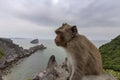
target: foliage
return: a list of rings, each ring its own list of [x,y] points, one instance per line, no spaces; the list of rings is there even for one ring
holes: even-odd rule
[[[120,80],[120,35],[115,38],[116,39],[110,40],[112,41],[108,43],[103,45],[99,48],[100,53],[101,51],[103,63],[103,68],[106,70],[104,71],[108,70],[110,73],[116,77],[117,77],[117,80]]]
[[[104,70],[105,69],[112,69],[116,71],[120,71],[120,35],[114,39],[110,42],[106,44],[101,46],[99,49],[102,55],[103,63]]]
[[[4,54],[2,50],[0,48],[0,60]]]

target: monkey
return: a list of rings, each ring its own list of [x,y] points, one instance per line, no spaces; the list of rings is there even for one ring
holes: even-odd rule
[[[101,55],[99,51],[93,43],[89,40],[88,39],[88,38],[83,35],[79,34],[78,30],[76,26],[72,26],[66,23],[62,24],[58,29],[55,30],[56,35],[57,35],[55,39],[55,41],[56,45],[62,47],[66,50],[68,61],[68,63],[70,74],[69,80],[81,80],[83,76],[90,75],[101,75],[102,73],[102,62]]]

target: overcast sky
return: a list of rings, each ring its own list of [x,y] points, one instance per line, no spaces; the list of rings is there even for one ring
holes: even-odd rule
[[[61,26],[62,23],[67,22],[67,23],[72,25],[76,25],[79,30],[79,33],[85,35],[90,39],[96,39],[109,40],[115,37],[120,34],[120,0],[0,0],[0,37],[6,37],[33,38],[50,39],[54,39],[55,35],[54,30],[60,26]]]

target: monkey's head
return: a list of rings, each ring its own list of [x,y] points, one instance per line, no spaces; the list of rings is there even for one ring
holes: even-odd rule
[[[66,47],[67,43],[73,39],[76,35],[78,33],[77,30],[76,26],[70,26],[69,24],[65,23],[63,24],[61,24],[63,25],[56,30],[55,31],[56,35],[57,35],[55,39],[55,42],[57,46],[59,46]]]

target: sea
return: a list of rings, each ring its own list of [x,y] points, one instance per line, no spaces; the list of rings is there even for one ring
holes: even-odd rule
[[[44,68],[45,70],[49,59],[51,55],[55,55],[56,59],[58,64],[61,64],[64,60],[66,56],[66,53],[64,49],[60,47],[57,47],[54,42],[54,40],[41,40],[40,38],[39,43],[40,44],[42,44],[46,47],[48,48],[44,50],[40,50],[36,52],[30,56],[26,58],[25,58],[18,63],[20,64],[14,65],[14,67],[9,71],[11,71],[8,75],[4,76],[4,80],[26,80],[33,79],[39,72],[44,70]],[[30,43],[32,39],[23,39],[19,38],[21,39],[13,38],[15,39],[12,39],[14,43],[15,43],[24,48],[25,49],[29,49],[29,48],[34,46],[39,44],[33,44]],[[103,40],[92,40],[93,44],[96,45],[97,49],[98,48],[102,45],[108,42],[109,41]]]

